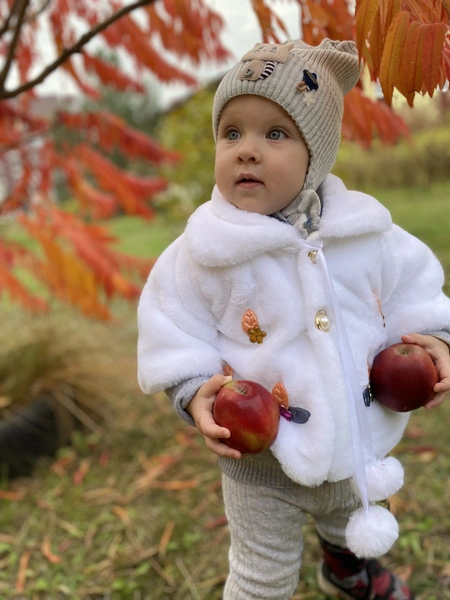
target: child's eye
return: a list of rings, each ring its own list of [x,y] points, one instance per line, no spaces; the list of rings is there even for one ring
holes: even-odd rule
[[[269,140],[278,140],[283,139],[287,137],[286,135],[282,130],[278,129],[273,129],[275,130],[270,131],[267,136]]]
[[[226,138],[231,141],[234,141],[240,138],[241,137],[239,132],[236,130],[230,130],[226,132]]]

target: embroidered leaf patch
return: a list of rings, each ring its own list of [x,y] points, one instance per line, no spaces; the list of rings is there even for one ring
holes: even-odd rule
[[[263,343],[264,338],[266,335],[266,333],[260,329],[259,325],[258,320],[255,313],[249,308],[244,314],[242,318],[241,323],[243,331],[247,334],[251,342],[260,344]]]

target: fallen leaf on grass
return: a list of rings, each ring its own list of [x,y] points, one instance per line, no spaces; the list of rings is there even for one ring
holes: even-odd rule
[[[217,491],[218,490],[222,488],[222,482],[221,478],[219,478],[211,483],[207,488],[209,492]]]
[[[189,480],[184,480],[162,481],[158,481],[152,482],[148,487],[155,489],[174,490],[172,491],[191,489],[195,488],[199,486],[199,481],[195,479],[191,479]]]
[[[181,431],[177,432],[175,436],[175,440],[179,446],[183,446],[187,448],[193,449],[197,449],[197,451],[199,447],[198,442],[198,434],[197,430],[191,427],[189,427]]]
[[[424,436],[424,433],[422,429],[421,429],[417,426],[408,426],[405,432],[404,436],[405,438],[414,439],[418,439]]]
[[[30,550],[26,550],[21,554],[19,561],[19,568],[15,586],[16,592],[21,593],[24,591],[26,582],[26,576],[29,563],[32,551]]]
[[[10,406],[12,402],[12,398],[8,396],[0,396],[0,409],[2,409],[6,408]]]
[[[158,555],[160,559],[164,558],[166,554],[168,544],[169,544],[175,525],[174,521],[168,521],[165,527],[158,546]]]
[[[414,450],[414,454],[416,454],[419,461],[426,464],[432,462],[436,458],[437,454],[437,450],[431,446],[423,446]]]
[[[226,525],[228,523],[226,515],[222,515],[222,516],[216,518],[206,523],[204,526],[205,529],[210,530]]]
[[[21,491],[16,491],[0,490],[0,499],[2,499],[12,501],[18,501],[23,500],[24,496],[25,498],[25,493]]]
[[[181,459],[181,455],[177,456],[172,454],[158,456],[147,462],[140,461],[145,468],[146,472],[137,479],[132,486],[130,492],[124,502],[126,503],[134,499],[152,487],[155,480],[168,470],[167,469]]]
[[[103,451],[100,456],[99,459],[99,465],[101,468],[105,468],[108,466],[110,457],[110,453],[107,451]]]
[[[398,495],[395,494],[389,498],[390,512],[395,516],[399,516],[408,506],[407,502],[401,499]]]
[[[37,499],[36,502],[36,506],[41,509],[44,510],[54,510],[54,504],[51,503],[43,499]]]
[[[76,538],[80,538],[84,535],[83,534],[76,526],[69,522],[61,519],[57,519],[56,524],[61,528],[68,532],[71,536]]]
[[[115,515],[119,517],[119,518],[123,524],[123,525],[127,527],[131,525],[131,520],[126,509],[120,506],[113,506],[112,511]]]
[[[117,489],[108,487],[104,487],[98,488],[92,490],[88,490],[83,493],[82,497],[84,501],[91,505],[98,505],[107,504],[111,502],[116,502],[121,497],[121,493]]]
[[[42,543],[41,548],[41,552],[44,557],[52,564],[58,564],[60,563],[62,559],[58,556],[53,553],[51,548],[51,544],[50,540],[48,536],[45,536]]]
[[[196,586],[198,589],[211,588],[215,587],[225,582],[227,578],[227,574],[225,572],[224,574],[196,583]],[[295,600],[294,596],[291,600]]]
[[[90,468],[90,460],[88,459],[83,459],[80,464],[79,468],[75,471],[72,477],[72,480],[75,485],[80,485],[82,484],[85,477],[89,472]]]
[[[393,571],[399,578],[405,582],[408,582],[414,570],[414,568],[411,564],[407,564],[396,568]]]
[[[77,456],[75,452],[67,452],[53,463],[50,468],[52,472],[61,477],[67,474],[67,467],[74,462]]]
[[[59,544],[58,548],[58,552],[62,553],[66,551],[67,549],[73,545],[72,541],[69,539],[67,539],[65,540]]]

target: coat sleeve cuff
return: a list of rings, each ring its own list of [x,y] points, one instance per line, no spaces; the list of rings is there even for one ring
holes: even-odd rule
[[[184,381],[176,385],[165,390],[165,391],[172,403],[178,415],[191,425],[195,426],[193,418],[186,410],[186,408],[197,392],[202,385],[209,380],[209,377],[196,377]]]

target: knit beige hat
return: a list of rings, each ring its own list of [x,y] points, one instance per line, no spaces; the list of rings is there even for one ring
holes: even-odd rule
[[[360,67],[355,43],[351,41],[333,41],[325,38],[317,47],[310,46],[299,40],[287,42],[283,44],[256,44],[254,48],[245,54],[239,62],[226,73],[217,90],[213,105],[213,128],[215,141],[217,138],[220,116],[227,102],[236,96],[250,94],[262,96],[275,102],[284,108],[297,125],[305,140],[310,152],[310,164],[303,189],[316,190],[333,167],[340,143],[344,95],[354,87],[360,76]]]

